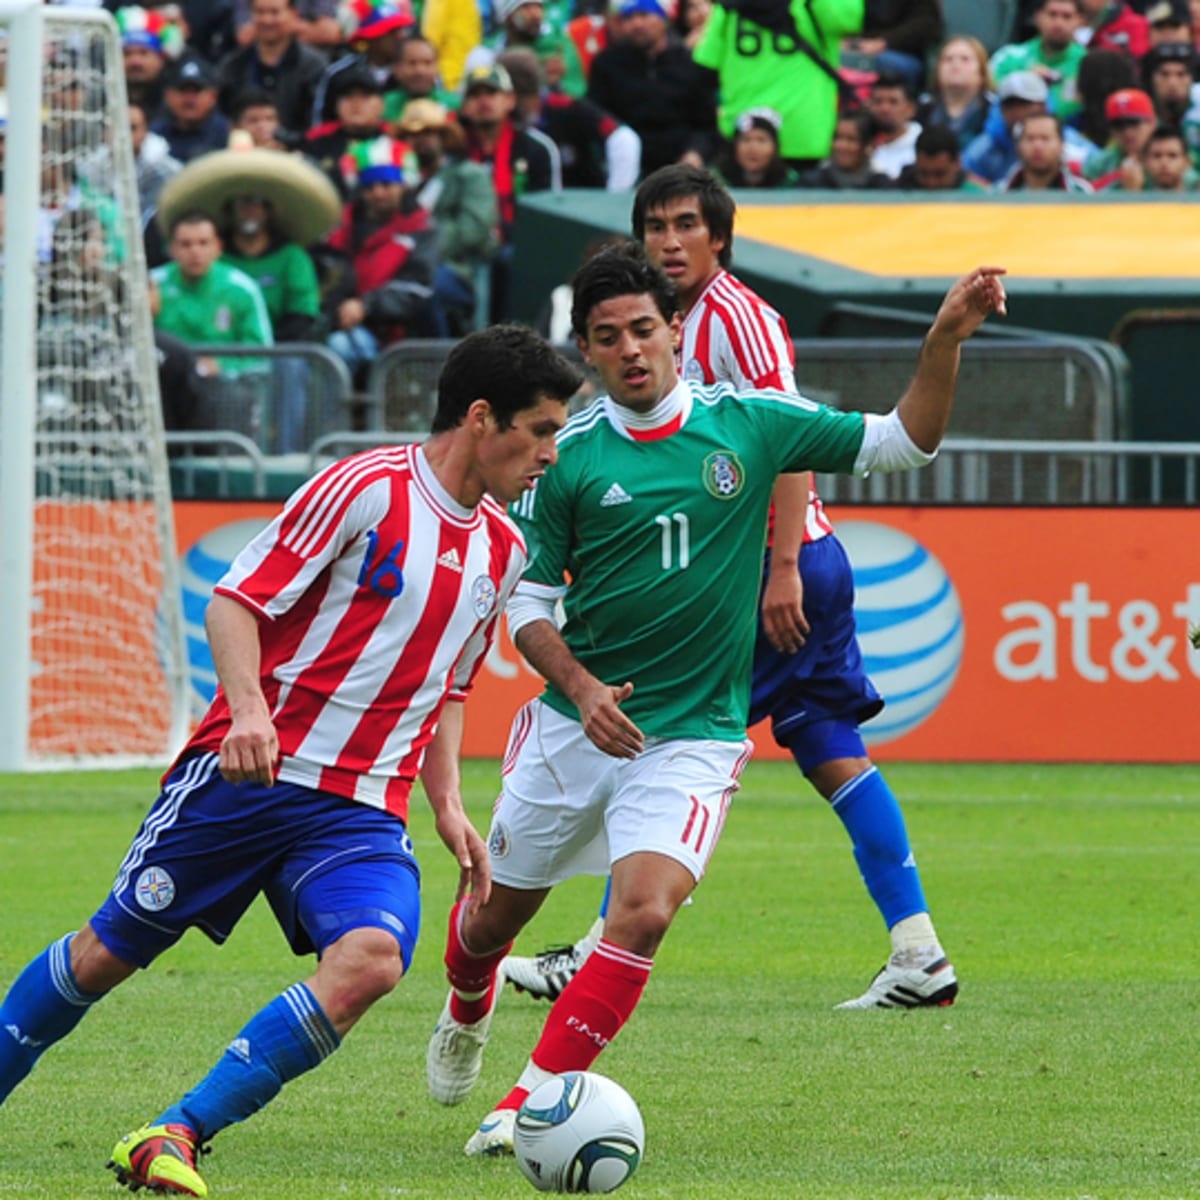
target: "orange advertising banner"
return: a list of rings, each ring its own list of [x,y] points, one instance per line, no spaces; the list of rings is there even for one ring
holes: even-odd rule
[[[1184,510],[863,507],[837,506],[836,526],[855,567],[859,631],[868,670],[888,704],[863,732],[878,761],[1010,761],[1193,762],[1199,759],[1190,705],[1196,699],[1200,652],[1189,648],[1188,627],[1200,624],[1200,513]],[[244,542],[278,510],[278,504],[178,502],[175,508],[193,672],[200,699],[213,685],[211,660],[204,661],[202,613],[212,583]],[[539,681],[503,634],[494,646],[467,708],[465,752],[470,757],[500,757],[515,709],[541,689]],[[760,757],[782,757],[765,726],[752,731]]]

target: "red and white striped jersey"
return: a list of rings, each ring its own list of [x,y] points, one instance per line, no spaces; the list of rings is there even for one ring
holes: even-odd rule
[[[740,389],[776,389],[797,393],[794,348],[783,316],[731,273],[722,269],[713,277],[684,317],[678,361],[681,377],[696,383],[731,382]],[[804,542],[814,541],[834,531],[813,486],[810,491],[805,523]]]
[[[332,465],[295,493],[277,518],[243,550],[213,591],[239,601],[260,617],[261,680],[280,740],[279,779],[317,788],[407,817],[407,799],[446,698],[465,698],[495,633],[497,621],[525,565],[523,537],[498,503],[487,496],[476,509],[464,508],[441,486],[420,447],[402,446],[369,451]],[[218,749],[232,722],[224,693],[221,689],[183,754]]]

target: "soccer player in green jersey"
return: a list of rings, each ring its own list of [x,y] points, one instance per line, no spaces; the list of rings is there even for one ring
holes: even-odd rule
[[[524,707],[515,719],[488,841],[495,885],[487,902],[471,911],[461,902],[451,911],[446,959],[451,991],[428,1046],[427,1073],[431,1094],[445,1105],[463,1101],[478,1079],[497,989],[497,969],[513,941],[556,883],[577,873],[612,874],[612,892],[602,940],[551,1009],[528,1066],[466,1144],[467,1154],[511,1152],[516,1111],[530,1090],[555,1073],[587,1069],[629,1018],[645,986],[656,951],[676,912],[705,872],[750,748],[745,736],[761,559],[771,493],[779,473],[813,470],[858,473],[914,468],[932,460],[950,416],[961,346],[993,311],[1006,311],[1000,268],[981,268],[950,288],[923,346],[912,385],[888,416],[843,413],[781,391],[737,391],[730,385],[694,386],[678,378],[673,355],[681,324],[675,285],[632,244],[603,251],[581,268],[573,281],[572,325],[582,352],[608,393],[570,421],[559,440],[559,463],[513,511],[529,544],[529,564],[507,613],[517,647],[549,683],[544,694]],[[553,610],[560,599],[567,617],[560,631]]]

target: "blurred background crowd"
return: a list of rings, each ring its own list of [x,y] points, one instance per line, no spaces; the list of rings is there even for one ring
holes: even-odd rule
[[[514,216],[522,195],[545,190],[600,188],[625,193],[656,167],[682,159],[713,168],[732,188],[933,191],[1193,192],[1200,184],[1200,88],[1195,84],[1200,0],[663,0],[197,0],[133,7],[105,0],[120,28],[139,196],[158,331],[181,344],[319,342],[341,358],[357,381],[382,348],[405,337],[453,337],[509,316]],[[44,258],[54,254],[53,220],[46,221]],[[63,179],[63,197],[88,180]],[[187,417],[168,408],[168,423],[186,425]]]

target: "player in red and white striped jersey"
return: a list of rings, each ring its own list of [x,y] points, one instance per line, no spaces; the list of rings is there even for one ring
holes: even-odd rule
[[[407,816],[407,799],[425,748],[433,737],[442,697],[461,702],[490,642],[500,611],[495,599],[511,592],[526,557],[519,533],[497,503],[486,495],[475,508],[464,508],[438,481],[424,448],[412,445],[368,451],[331,467],[298,492],[271,526],[248,546],[214,590],[259,616],[264,692],[279,738],[279,779],[316,788]],[[232,725],[229,704],[222,690],[192,740],[187,756],[203,749],[218,751]]]
[[[932,924],[899,804],[867,753],[858,726],[882,710],[883,701],[866,674],[855,632],[853,571],[812,484],[811,473],[780,477],[774,493],[753,677],[750,723],[770,717],[776,742],[790,750],[805,775],[847,826],[862,877],[889,930],[893,952],[866,992],[838,1007],[919,1007],[952,1003],[958,983]],[[794,349],[783,316],[730,272],[735,205],[726,188],[709,171],[677,163],[653,172],[637,189],[632,217],[633,233],[676,285],[684,317],[678,357],[681,377],[697,383],[732,382],[738,389],[773,388],[796,393]],[[509,957],[504,974],[520,989],[554,998],[589,952],[600,930],[596,926],[577,944],[533,958]]]
[[[80,932],[58,940],[26,967],[1,1004],[0,1066],[0,1103],[32,1068],[43,1050],[69,1033],[93,1003],[195,927],[222,943],[258,893],[265,893],[296,954],[318,953],[317,968],[253,1016],[206,1078],[162,1114],[117,1143],[110,1163],[127,1186],[197,1197],[208,1191],[196,1168],[196,1149],[225,1127],[258,1111],[287,1082],[322,1062],[372,1004],[392,989],[411,962],[419,925],[419,872],[405,825],[409,792],[419,772],[442,839],[460,865],[459,894],[471,907],[486,900],[492,880],[485,844],[465,814],[458,785],[463,702],[526,560],[523,538],[502,507],[530,490],[557,458],[556,440],[582,376],[534,332],[517,326],[498,326],[460,341],[443,366],[432,435],[424,444],[372,450],[331,466],[297,491],[274,522],[247,546],[217,586],[205,619],[221,689],[174,766],[120,867],[110,896]]]

